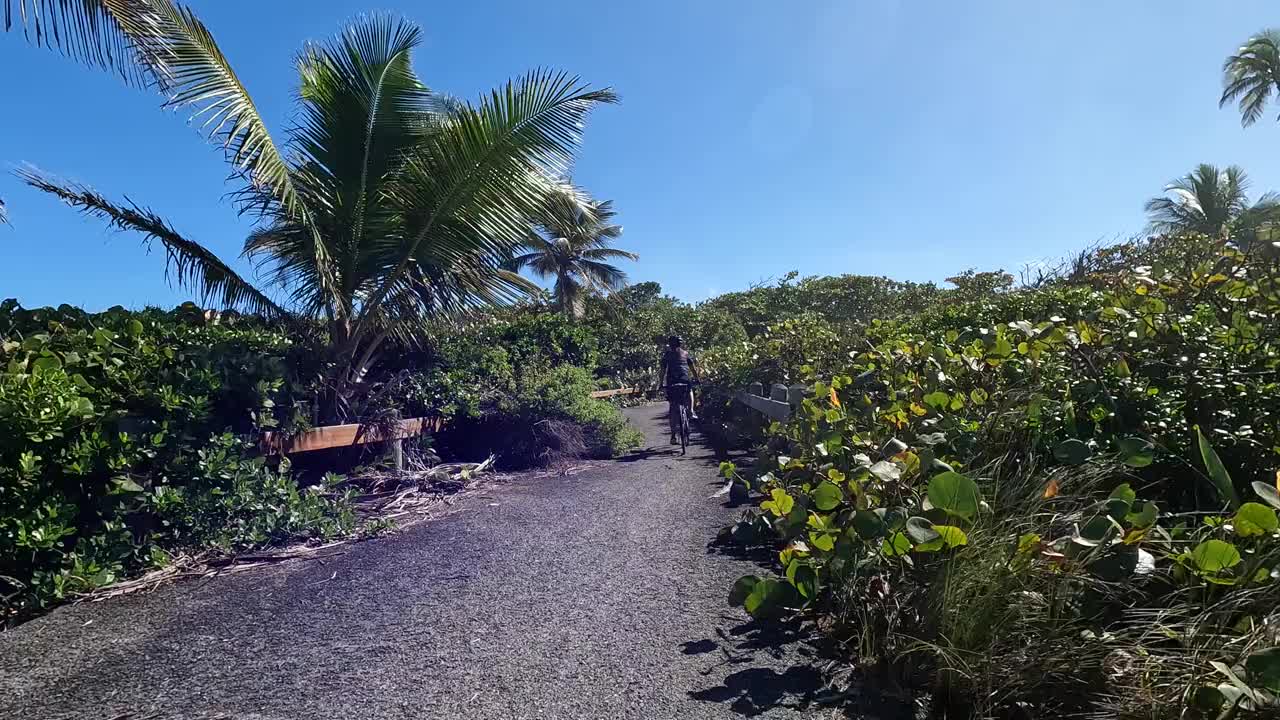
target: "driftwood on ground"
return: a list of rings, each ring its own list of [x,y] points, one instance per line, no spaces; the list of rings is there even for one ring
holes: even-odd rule
[[[372,472],[349,478],[344,485],[364,490],[353,499],[357,514],[365,525],[370,521],[390,522],[401,529],[438,515],[441,509],[449,507],[461,497],[477,489],[482,477],[491,473],[494,457],[480,463],[454,463],[437,465],[421,470]],[[130,593],[153,590],[164,584],[182,579],[230,574],[289,561],[316,561],[324,564],[324,559],[346,553],[343,547],[354,541],[370,537],[363,529],[351,537],[322,544],[305,542],[231,555],[214,551],[179,555],[166,567],[149,572],[139,577],[102,587],[82,596],[82,600],[95,601]]]

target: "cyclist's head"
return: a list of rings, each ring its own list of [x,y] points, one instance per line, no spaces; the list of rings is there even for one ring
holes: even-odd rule
[[[680,336],[676,335],[669,336],[668,343],[669,347],[674,348],[678,348],[682,346],[683,340]]]

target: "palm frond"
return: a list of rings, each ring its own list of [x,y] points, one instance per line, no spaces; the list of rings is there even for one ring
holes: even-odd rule
[[[242,212],[286,217],[312,229],[314,261],[318,269],[322,291],[336,296],[330,251],[322,235],[314,229],[309,210],[302,201],[292,171],[273,140],[253,100],[204,24],[188,9],[169,0],[107,0],[138,56],[146,63],[157,88],[167,95],[165,108],[193,108],[192,120],[200,123],[201,130],[222,146],[234,173],[246,180],[246,187],[234,193]]]
[[[584,250],[580,253],[580,257],[587,260],[601,261],[606,260],[619,260],[639,261],[639,255],[631,252],[615,248],[605,247],[597,247]]]
[[[169,0],[105,0],[116,8],[116,17],[133,44],[148,62],[158,88],[167,95],[165,108],[194,107],[192,118],[206,134],[225,148],[229,163],[256,186],[269,189],[290,212],[301,213],[288,166],[275,145],[252,99],[204,24],[188,9]]]
[[[27,41],[39,47],[54,48],[81,63],[113,72],[130,84],[140,86],[146,83],[147,64],[140,62],[130,37],[116,12],[126,4],[132,14],[153,13],[152,0],[3,0],[5,31],[11,31],[16,15]]]
[[[55,196],[87,215],[106,220],[109,227],[118,230],[132,230],[142,233],[147,246],[157,240],[166,248],[167,272],[176,285],[199,292],[202,303],[213,299],[226,309],[239,309],[275,317],[288,316],[287,312],[199,243],[182,236],[157,214],[126,199],[124,204],[116,204],[88,188],[74,184],[56,182],[31,169],[20,169],[16,174],[30,186]]]
[[[579,274],[586,279],[593,289],[606,290],[616,290],[626,285],[627,276],[625,272],[610,264],[593,260],[581,259],[576,263]]]
[[[433,112],[430,93],[412,71],[410,53],[422,40],[419,27],[388,15],[373,15],[347,27],[341,35],[325,45],[307,47],[300,59],[302,119],[291,135],[290,146],[304,158],[303,165],[310,176],[321,178],[329,195],[321,199],[333,224],[349,228],[351,246],[359,246],[371,208],[375,213],[379,207],[370,201],[381,196],[381,182],[399,166],[407,150],[432,128],[428,119]]]
[[[0,224],[9,224],[8,219],[6,206],[3,200],[4,199],[0,199]]]
[[[1247,174],[1236,165],[1222,169],[1209,164],[1201,164],[1191,172],[1169,183],[1164,189],[1169,197],[1153,198],[1146,203],[1145,208],[1149,218],[1149,230],[1154,233],[1173,234],[1197,233],[1220,238],[1249,207],[1247,192],[1250,184]]]
[[[1224,80],[1224,89],[1219,101],[1220,108],[1233,102],[1237,103],[1243,126],[1250,126],[1260,119],[1272,95],[1280,81],[1280,31],[1269,29],[1246,41],[1236,54],[1228,57],[1223,66]]]
[[[405,221],[406,236],[369,242],[369,260],[381,266],[379,286],[361,304],[366,313],[383,301],[416,262],[426,267],[451,267],[460,259],[471,256],[500,257],[504,264],[528,237],[528,218],[535,216],[549,194],[548,177],[564,176],[570,164],[587,115],[595,106],[617,100],[612,90],[592,90],[566,74],[538,71],[506,85],[475,106],[463,106],[413,151],[389,198]],[[363,330],[361,320],[354,334],[357,339]]]
[[[307,316],[332,318],[336,313],[316,263],[314,246],[316,234],[312,229],[294,222],[285,221],[256,229],[245,240],[242,256],[253,262],[257,270],[265,276],[267,284],[285,289],[288,293],[290,304],[299,313]]]

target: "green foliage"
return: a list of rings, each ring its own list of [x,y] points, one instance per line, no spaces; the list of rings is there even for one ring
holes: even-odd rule
[[[307,352],[285,333],[249,319],[225,317],[214,324],[192,305],[168,313],[152,310],[136,313],[115,309],[93,315],[71,308],[24,310],[11,300],[0,305],[0,508],[0,562],[6,618],[20,617],[143,568],[172,552],[214,546],[232,550],[294,537],[331,536],[351,531],[354,521],[346,502],[324,487],[301,490],[286,470],[269,469],[249,444],[229,432],[252,433],[264,428],[299,428],[307,423],[306,390],[287,368],[305,372]]]
[[[590,330],[558,313],[518,310],[496,314],[480,324],[439,336],[429,368],[412,374],[404,381],[404,412],[411,415],[442,416],[449,421],[437,447],[464,457],[480,457],[495,452],[507,467],[526,467],[586,456],[607,457],[639,444],[641,438],[637,430],[628,426],[616,405],[588,397],[597,386],[593,371],[598,355],[598,343]]]
[[[969,285],[914,316],[834,331],[815,317],[795,336],[776,344],[774,328],[724,355],[713,376],[725,384],[803,378],[811,391],[788,423],[768,429],[758,461],[741,479],[764,495],[757,514],[739,525],[764,529],[779,545],[777,581],[795,588],[788,605],[830,612],[836,628],[870,661],[905,665],[904,676],[934,678],[932,688],[969,701],[982,717],[1019,710],[1054,717],[1106,706],[1127,717],[1150,706],[1180,710],[1218,663],[1246,663],[1240,649],[1266,640],[1265,625],[1280,595],[1280,497],[1274,484],[1280,435],[1280,283],[1270,262],[1215,241],[1164,243],[1143,249],[1150,265],[1086,275],[1086,283],[1049,282],[1037,289],[1010,289],[996,278],[960,277]],[[1209,686],[1216,693],[1249,692],[1255,707],[1266,703],[1262,669],[1237,676],[1245,691],[1224,678]],[[774,615],[777,604],[762,602],[746,607]],[[1113,665],[1116,652],[1135,660],[1122,669]]]

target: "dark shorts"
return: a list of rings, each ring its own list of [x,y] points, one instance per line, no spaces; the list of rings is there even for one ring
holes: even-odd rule
[[[666,391],[668,401],[672,403],[689,403],[690,395],[690,383],[684,382],[682,383],[674,383],[667,385]]]

